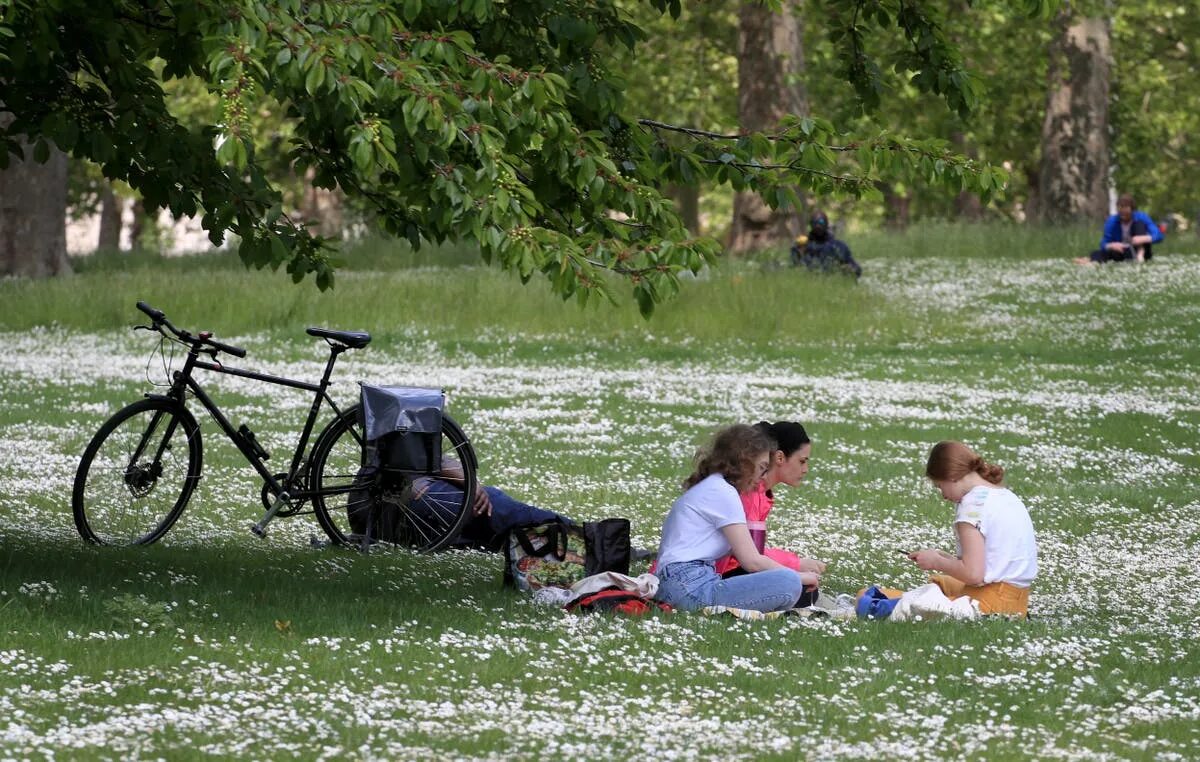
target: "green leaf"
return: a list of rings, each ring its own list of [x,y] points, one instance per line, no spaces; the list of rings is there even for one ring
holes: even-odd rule
[[[305,90],[310,95],[315,95],[319,90],[325,78],[326,71],[324,65],[319,61],[315,61],[307,74],[305,81]]]
[[[269,255],[269,261],[277,265],[287,260],[291,255],[291,251],[280,236],[276,234],[272,234],[269,238],[270,242]]]
[[[655,307],[655,300],[645,280],[634,289],[634,294],[638,307],[640,313],[643,318],[648,320],[653,314]]]
[[[372,167],[373,161],[373,152],[371,144],[363,140],[357,140],[351,143],[350,150],[351,156],[355,166],[362,173],[369,173]]]

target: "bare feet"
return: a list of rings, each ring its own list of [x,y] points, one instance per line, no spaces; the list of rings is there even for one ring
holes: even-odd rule
[[[1080,265],[1085,266],[1097,264],[1093,260],[1088,257],[1077,257],[1072,260],[1076,265]]]

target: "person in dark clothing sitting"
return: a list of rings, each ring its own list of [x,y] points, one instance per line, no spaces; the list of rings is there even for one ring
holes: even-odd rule
[[[807,237],[798,238],[791,250],[792,265],[802,265],[811,270],[851,274],[856,278],[861,277],[862,269],[852,256],[849,247],[842,241],[835,238],[830,228],[828,217],[822,211],[816,211],[810,219],[810,228]]]
[[[1136,205],[1132,194],[1123,194],[1119,197],[1117,205],[1118,213],[1109,217],[1106,221],[1099,250],[1094,251],[1087,257],[1079,257],[1074,260],[1076,264],[1084,265],[1117,261],[1129,261],[1144,262],[1152,258],[1152,244],[1163,241],[1162,231],[1148,214],[1136,210]]]

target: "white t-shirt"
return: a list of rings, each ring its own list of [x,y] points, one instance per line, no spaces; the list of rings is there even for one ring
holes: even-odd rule
[[[746,519],[738,492],[719,474],[713,474],[691,487],[674,502],[664,522],[658,557],[658,569],[679,561],[715,561],[731,552],[731,546],[720,529],[733,524],[746,524]]]
[[[1029,587],[1037,573],[1037,548],[1033,525],[1026,507],[1016,495],[1006,488],[979,486],[970,490],[957,505],[955,523],[968,523],[980,531],[985,541],[985,558],[984,583],[1005,582],[1018,587]]]

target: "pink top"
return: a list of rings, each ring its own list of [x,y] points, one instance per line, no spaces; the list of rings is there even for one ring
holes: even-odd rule
[[[758,551],[762,554],[766,545],[766,521],[773,507],[774,497],[768,490],[764,482],[760,482],[754,491],[740,495],[747,522],[747,527]]]
[[[748,530],[757,549],[760,553],[766,553],[766,520],[773,507],[774,497],[768,490],[764,482],[760,482],[754,491],[740,495]],[[716,571],[720,574],[724,574],[741,566],[733,556],[730,555],[716,561]]]

